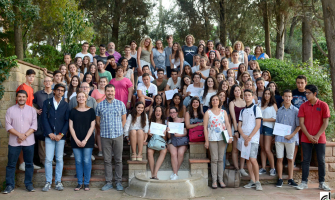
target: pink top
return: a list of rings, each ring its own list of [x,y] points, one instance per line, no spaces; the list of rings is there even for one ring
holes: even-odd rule
[[[37,128],[37,115],[36,111],[33,107],[26,105],[21,109],[18,104],[15,105],[7,109],[6,116],[5,115],[6,121],[6,129],[7,133],[10,129],[14,129],[17,131],[22,134],[24,134],[30,129],[34,129],[36,132]],[[30,146],[36,143],[35,142],[34,134],[29,135],[26,140],[20,143],[16,142],[18,137],[12,134],[9,134],[9,140],[8,144],[11,146]]]
[[[125,105],[126,107],[127,105],[128,97],[129,91],[128,93],[128,88],[129,88],[133,87],[132,83],[128,78],[124,78],[121,80],[119,80],[119,81],[114,78],[109,82],[109,84],[113,84],[115,87],[115,99],[122,101]]]
[[[103,97],[102,101],[105,100],[106,97],[105,94],[101,94],[98,90],[99,89],[94,89],[91,94],[91,98],[92,96],[95,100],[100,99]]]

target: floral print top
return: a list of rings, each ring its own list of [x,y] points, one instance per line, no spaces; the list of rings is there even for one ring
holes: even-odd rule
[[[226,130],[225,123],[224,111],[222,108],[221,111],[219,115],[215,115],[211,110],[208,110],[209,115],[208,128],[208,137],[209,141],[219,141],[223,140],[222,132],[225,130]]]

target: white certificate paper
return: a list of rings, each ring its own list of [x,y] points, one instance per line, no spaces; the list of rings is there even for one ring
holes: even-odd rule
[[[237,149],[240,151],[242,151],[242,146],[243,140],[240,138],[238,138],[237,145]]]
[[[169,121],[168,126],[170,130],[169,133],[171,133],[184,134],[184,123],[178,123],[170,122]]]
[[[291,126],[278,123],[275,123],[273,134],[278,136],[282,136],[284,137],[291,134],[291,130],[292,128]]]
[[[151,122],[150,127],[150,133],[152,134],[161,135],[159,136],[164,136],[164,131],[165,131],[167,126],[162,124],[154,123],[156,122]]]
[[[172,99],[174,94],[177,93],[178,93],[178,89],[173,89],[175,90],[171,90],[165,91],[166,98],[167,100],[171,100]]]
[[[244,142],[243,140],[242,145],[241,157],[246,159],[249,160],[249,158],[251,147],[251,142],[248,143],[248,146],[246,146],[245,147]]]

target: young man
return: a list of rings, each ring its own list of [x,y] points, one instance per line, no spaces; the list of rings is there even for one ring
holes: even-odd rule
[[[88,42],[84,42],[82,45],[82,51],[76,54],[75,57],[75,58],[77,57],[81,57],[82,59],[86,56],[89,56],[90,57],[90,61],[92,64],[93,60],[93,56],[89,53],[88,52],[89,46]]]
[[[67,91],[67,87],[66,83],[62,81],[62,76],[63,78],[61,71],[57,70],[56,69],[53,73],[53,82],[51,86],[52,91],[53,90],[55,85],[57,84],[61,84],[65,86],[65,90]]]
[[[157,71],[157,76],[159,77],[152,82],[152,83],[156,85],[158,90],[158,93],[162,95],[164,98],[165,94],[165,88],[167,84],[167,80],[165,79],[164,78],[164,69],[159,68]]]
[[[260,108],[252,103],[253,97],[253,91],[248,89],[244,90],[244,98],[246,103],[246,107],[240,113],[238,127],[238,132],[240,133],[242,141],[242,145],[246,146],[251,145],[249,160],[246,160],[246,162],[250,176],[251,180],[248,184],[243,187],[246,188],[256,187],[257,192],[258,191],[262,190],[261,182],[260,184],[259,179],[259,166],[257,161],[258,147],[259,147],[260,129],[262,117],[262,113]]]
[[[42,190],[44,193],[50,190],[52,184],[53,172],[52,162],[55,155],[56,160],[55,177],[55,189],[61,192],[64,188],[61,182],[63,166],[63,157],[66,134],[68,130],[69,124],[69,115],[70,111],[68,103],[62,98],[65,92],[65,87],[61,84],[57,84],[54,88],[54,97],[44,101],[43,106],[42,119],[44,128],[46,156],[45,161],[45,169],[46,183]]]
[[[165,54],[165,60],[167,77],[170,78],[171,76],[171,70],[169,57],[172,53],[173,39],[173,35],[167,35],[166,40],[167,40],[168,46],[164,48]]]
[[[112,183],[113,176],[112,165],[112,155],[114,155],[115,165],[115,176],[116,188],[119,192],[123,190],[122,181],[122,163],[123,141],[123,128],[126,122],[126,116],[127,112],[125,106],[123,102],[115,99],[115,89],[114,85],[108,84],[105,88],[106,99],[101,102],[97,105],[96,112],[96,121],[100,129],[101,142],[103,150],[104,163],[106,184],[102,188],[103,191],[109,190],[113,188]]]
[[[255,87],[257,88],[256,82],[257,78],[260,78],[261,76],[261,71],[257,69],[253,70],[253,76],[255,83]],[[264,80],[264,85],[266,88],[269,82]]]
[[[282,97],[284,101],[283,106],[278,109],[276,119],[276,123],[278,123],[291,126],[291,134],[284,137],[275,135],[275,142],[277,157],[277,167],[278,181],[275,187],[282,187],[283,183],[282,176],[283,167],[284,149],[286,149],[286,157],[288,160],[288,173],[289,177],[288,184],[293,187],[299,186],[294,182],[293,178],[294,160],[293,160],[295,148],[296,145],[299,145],[299,138],[297,133],[299,132],[300,128],[298,114],[299,110],[291,104],[292,98],[292,90],[285,90]]]
[[[148,65],[144,65],[142,68],[143,75],[145,73],[150,74],[150,70],[150,69]],[[144,76],[140,76],[139,78],[138,76],[138,83],[137,87],[138,87],[143,84],[143,79],[142,81],[143,77]],[[155,80],[154,77],[153,77],[150,75],[149,74],[150,80],[150,82],[153,82]]]
[[[146,112],[149,111],[154,101],[154,97],[158,94],[157,87],[157,86],[151,83],[150,82],[150,76],[148,73],[144,73],[142,77],[143,81],[143,84],[139,85],[137,89],[138,101],[143,101],[141,102],[145,103],[145,110]]]
[[[107,57],[107,62],[104,66],[105,70],[110,72],[111,76],[114,77],[116,76],[116,72],[117,68],[119,65],[120,64],[116,62],[116,60],[113,55],[111,55]]]
[[[198,50],[197,46],[194,46],[195,40],[194,36],[190,34],[185,37],[185,44],[187,44],[183,46],[182,49],[184,56],[184,60],[190,64],[190,66],[193,65],[193,57],[196,53]]]
[[[232,69],[237,70],[239,66],[241,63],[238,59],[239,59],[239,54],[237,50],[234,50],[232,53],[231,62],[229,64],[229,68]]]
[[[33,133],[37,130],[37,115],[35,110],[33,107],[26,105],[28,95],[25,90],[20,90],[16,92],[16,98],[17,104],[7,109],[6,116],[6,131],[10,133],[8,143],[8,163],[6,169],[6,187],[3,193],[6,194],[10,193],[14,191],[15,183],[15,176],[16,164],[19,157],[20,152],[22,151],[25,164],[25,178],[24,182],[27,190],[30,192],[34,192],[36,190],[33,188],[32,179],[34,170],[33,161],[34,151],[34,147],[35,141]]]
[[[253,57],[253,55],[250,55],[251,50],[249,46],[245,46],[245,49],[244,50],[248,57],[248,61],[251,61]]]
[[[312,155],[312,150],[314,145],[318,162],[319,188],[320,190],[331,191],[331,190],[325,183],[325,158],[326,140],[325,131],[328,125],[330,116],[330,111],[327,103],[322,101],[317,98],[318,88],[314,85],[307,85],[305,88],[306,92],[306,96],[308,101],[304,103],[300,106],[298,115],[301,129],[303,133],[301,139],[301,145],[303,153],[302,172],[302,180],[297,189],[301,190],[307,188],[308,179],[310,163]]]
[[[105,70],[104,66],[103,61],[99,60],[98,62],[97,60],[97,66],[99,73],[98,71],[99,77],[107,77],[108,81],[109,83],[112,78],[112,76],[110,72],[106,70]]]
[[[178,89],[183,89],[179,87],[181,87],[181,79],[182,78],[178,77],[178,73],[177,69],[172,69],[171,72],[171,77],[168,79],[167,84],[165,90],[165,91],[169,90],[173,90],[177,88]]]
[[[96,49],[95,45],[90,45],[89,47],[89,51],[93,58],[97,56],[95,53],[96,53]]]
[[[120,58],[119,60],[120,64],[119,62],[120,66],[123,59],[124,58],[126,58],[128,60],[128,64],[129,68],[135,70],[137,65],[136,59],[132,57],[130,53],[131,53],[131,47],[128,45],[126,45],[124,49],[125,55],[125,56]]]
[[[104,65],[108,62],[107,61],[108,56],[106,56],[105,51],[106,53],[106,49],[105,45],[101,44],[99,47],[99,52],[100,54],[94,57],[94,64],[97,65],[97,61],[99,60],[103,61]]]
[[[116,47],[115,48],[115,44],[114,42],[110,42],[109,44],[108,42],[107,48],[108,46],[108,51],[106,52],[106,56],[108,56],[113,55],[115,59],[116,62],[118,62],[121,57],[121,54],[119,52],[115,51]]]

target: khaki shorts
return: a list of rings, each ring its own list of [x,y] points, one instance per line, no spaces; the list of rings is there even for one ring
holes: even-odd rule
[[[291,143],[275,142],[276,150],[277,159],[278,158],[284,158],[284,148],[286,148],[286,158],[289,159],[293,159],[293,157],[295,149],[296,144],[295,142]]]

